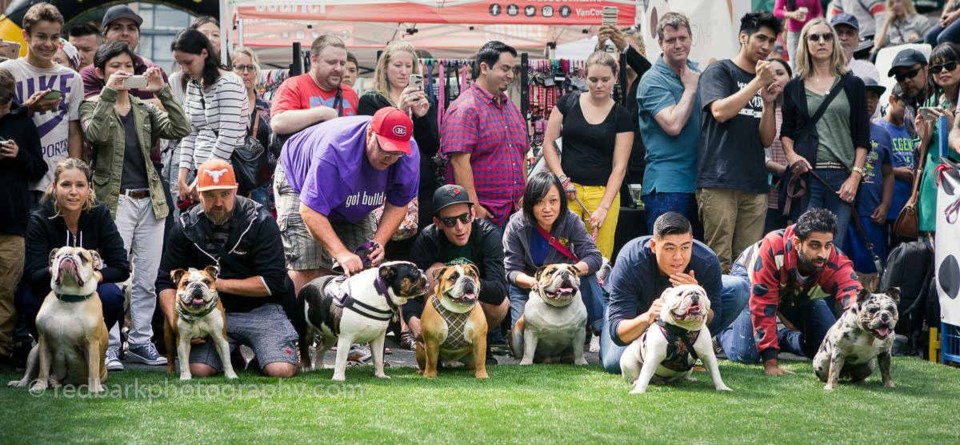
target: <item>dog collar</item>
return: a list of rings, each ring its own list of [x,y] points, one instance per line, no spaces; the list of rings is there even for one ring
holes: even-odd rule
[[[216,305],[217,299],[212,299],[208,304],[204,306],[202,310],[198,313],[188,313],[184,311],[181,304],[176,304],[176,310],[180,318],[187,322],[192,324],[201,319],[205,317],[210,313]]]
[[[382,278],[378,277],[374,283],[375,288],[380,295],[385,299],[388,305],[392,311],[396,311],[398,308],[393,302],[388,293],[386,284]]]
[[[56,293],[54,294],[59,300],[70,303],[83,301],[89,298],[91,295],[85,295],[63,294]]]

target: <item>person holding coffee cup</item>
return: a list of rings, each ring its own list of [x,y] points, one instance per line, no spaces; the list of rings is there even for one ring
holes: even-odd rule
[[[800,32],[805,24],[814,18],[823,17],[823,9],[820,0],[776,0],[773,13],[779,20],[786,20],[786,45],[790,66],[794,69],[794,61],[796,57],[799,36]]]

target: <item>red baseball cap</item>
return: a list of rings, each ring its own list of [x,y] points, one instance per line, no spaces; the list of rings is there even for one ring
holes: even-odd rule
[[[226,189],[236,189],[238,185],[232,165],[228,162],[220,159],[212,158],[199,166],[197,176],[197,191],[201,192],[209,190]]]
[[[380,147],[385,151],[392,152],[400,152],[406,155],[411,154],[411,146],[410,141],[413,129],[413,124],[411,119],[408,114],[394,107],[385,107],[377,111],[373,117],[371,124],[374,132],[377,136]]]

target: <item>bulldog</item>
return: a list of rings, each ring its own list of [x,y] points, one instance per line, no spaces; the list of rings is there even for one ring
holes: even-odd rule
[[[326,276],[315,279],[303,287],[298,296],[298,303],[306,321],[306,325],[299,342],[302,362],[310,361],[309,367],[304,363],[304,370],[316,369],[316,360],[322,360],[323,354],[334,345],[338,347],[333,376],[333,381],[344,381],[348,354],[351,344],[370,342],[376,378],[389,378],[383,372],[383,348],[386,331],[390,322],[398,314],[398,307],[404,305],[408,299],[426,293],[427,281],[423,272],[410,262],[396,260],[349,276]],[[310,347],[319,338],[319,343],[315,354],[310,354]]]
[[[551,361],[556,360],[569,362],[571,356],[575,365],[587,365],[584,355],[584,345],[588,315],[579,290],[580,281],[577,268],[570,264],[552,264],[540,268],[535,275],[537,286],[531,291],[522,316],[516,322],[512,333],[511,346],[515,358],[520,359],[520,365],[529,365],[536,361]]]
[[[667,383],[682,379],[690,379],[692,369],[698,357],[710,374],[717,391],[732,391],[722,380],[712,342],[712,337],[707,325],[707,317],[710,311],[710,302],[704,289],[697,285],[682,285],[666,289],[661,295],[663,305],[655,326],[651,325],[642,335],[625,349],[620,361],[623,378],[634,386],[631,394],[645,393],[650,382],[655,378],[657,383]]]
[[[25,387],[36,379],[30,391],[43,391],[49,386],[58,387],[65,383],[77,385],[86,384],[91,392],[99,393],[104,390],[102,384],[107,378],[105,356],[108,343],[107,329],[104,322],[102,305],[97,291],[99,270],[103,267],[102,259],[96,251],[67,246],[52,250],[50,257],[51,292],[42,303],[36,319],[36,326],[39,336],[38,344],[29,352],[25,376],[21,380],[9,382],[9,386]]]
[[[898,306],[901,292],[898,288],[888,288],[885,293],[876,294],[862,289],[858,295],[856,304],[846,310],[827,333],[813,361],[814,370],[819,379],[825,383],[824,390],[835,390],[841,376],[849,379],[853,382],[862,381],[872,374],[879,362],[882,382],[885,387],[895,387],[890,374],[891,352],[895,337],[894,329],[898,320]]]
[[[438,361],[462,361],[467,369],[475,370],[475,377],[482,379],[488,378],[485,368],[487,325],[483,311],[478,302],[480,287],[479,269],[471,264],[448,265],[439,271],[436,277],[436,284],[433,295],[429,297],[421,316],[422,342],[417,342],[416,355],[418,365],[424,377],[433,378],[437,376]]]
[[[168,372],[174,372],[174,362],[173,353],[176,349],[180,370],[180,380],[190,380],[192,376],[189,366],[189,358],[193,339],[208,338],[213,342],[224,369],[224,374],[229,380],[238,378],[233,368],[230,358],[230,349],[226,332],[226,314],[216,288],[216,281],[220,270],[215,266],[209,266],[200,271],[192,267],[188,270],[179,269],[171,271],[172,280],[177,287],[176,310],[178,315],[175,322],[165,321],[164,328]]]

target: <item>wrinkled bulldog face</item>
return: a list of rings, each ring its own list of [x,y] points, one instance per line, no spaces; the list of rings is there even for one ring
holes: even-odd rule
[[[480,289],[480,283],[479,272],[476,266],[469,264],[458,264],[445,267],[440,271],[436,292],[444,302],[445,307],[460,313],[470,310],[477,302]]]
[[[200,312],[211,308],[216,304],[218,297],[216,289],[216,281],[219,270],[214,266],[209,266],[202,270],[191,268],[187,270],[179,269],[171,272],[171,276],[177,288],[177,304],[184,311],[188,313]]]
[[[562,307],[571,304],[575,298],[579,298],[579,290],[580,280],[577,268],[569,264],[553,264],[545,266],[538,271],[536,275],[539,291],[539,293],[546,303],[553,306]]]
[[[407,299],[425,294],[427,290],[427,282],[425,274],[412,262],[402,261],[386,262],[379,267],[378,273],[380,277],[392,292],[388,292],[394,304],[399,306],[405,304]]]
[[[880,339],[885,339],[892,335],[898,319],[898,307],[900,292],[898,288],[890,288],[884,293],[870,293],[863,289],[858,296],[856,308],[858,323],[860,327]]]
[[[700,328],[705,324],[707,315],[710,310],[710,302],[705,291],[701,286],[688,284],[669,288],[665,290],[661,296],[663,306],[661,317],[667,322],[691,330]]]
[[[50,260],[51,288],[55,293],[73,295],[90,295],[96,291],[98,284],[95,272],[102,268],[102,260],[97,252],[77,247],[64,246],[51,252]]]

